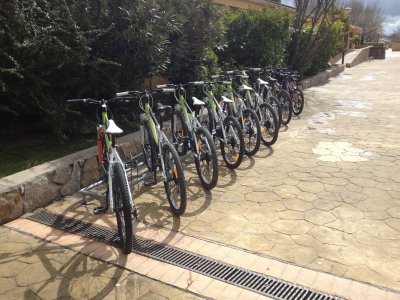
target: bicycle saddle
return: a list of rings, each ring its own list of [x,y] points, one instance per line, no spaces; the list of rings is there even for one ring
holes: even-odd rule
[[[193,105],[197,106],[201,106],[206,104],[205,103],[197,98],[196,97],[192,97],[193,103]]]
[[[261,79],[257,79],[257,83],[260,85],[269,85],[269,83],[268,82]]]
[[[106,133],[113,134],[119,134],[123,132],[123,130],[118,127],[112,119],[108,120],[107,126]]]
[[[242,91],[240,92],[245,91],[250,91],[253,89],[247,85],[242,85],[239,87],[239,91]]]
[[[222,96],[222,99],[224,103],[232,103],[234,102],[230,99],[224,96]]]
[[[164,105],[158,102],[156,106],[156,112],[160,113],[164,113],[168,111],[172,111],[172,110],[171,106],[167,105]]]

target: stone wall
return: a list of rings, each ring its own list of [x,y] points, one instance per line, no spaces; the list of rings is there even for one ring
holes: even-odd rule
[[[0,225],[15,219],[26,213],[31,212],[36,209],[47,205],[54,201],[58,200],[67,195],[73,194],[81,188],[89,184],[98,180],[100,175],[97,159],[97,146],[70,155],[17,173],[0,179]],[[133,154],[140,153],[139,131],[117,139],[121,147],[120,153]]]
[[[392,51],[400,51],[400,41],[393,41],[392,44]]]
[[[386,48],[382,47],[371,47],[370,49],[369,56],[374,58],[375,59],[385,59]]]
[[[346,63],[346,67],[349,68],[353,67],[357,65],[366,61],[370,56],[370,51],[371,45],[360,50],[359,51],[359,52],[350,62]]]
[[[334,66],[330,69],[313,76],[302,80],[302,89],[306,89],[315,86],[321,85],[329,81],[329,78],[336,76],[345,70],[345,65],[337,65],[339,66]]]

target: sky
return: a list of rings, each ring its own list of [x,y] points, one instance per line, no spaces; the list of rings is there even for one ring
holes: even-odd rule
[[[386,16],[385,21],[383,25],[385,34],[390,34],[397,29],[400,29],[400,0],[365,0],[365,2],[370,1],[374,2],[375,1],[381,8],[384,15]],[[284,4],[294,6],[294,0],[282,0],[282,4]]]

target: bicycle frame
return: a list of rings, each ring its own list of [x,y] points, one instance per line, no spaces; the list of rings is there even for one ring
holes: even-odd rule
[[[156,116],[154,114],[150,105],[149,101],[146,101],[144,108],[145,113],[141,115],[141,123],[140,127],[141,137],[142,146],[144,146],[145,137],[144,134],[144,121],[147,120],[150,126],[151,134],[155,142],[158,147],[158,153],[161,158],[162,149],[164,142],[168,140],[166,136],[162,130],[160,125],[157,120]],[[167,179],[165,172],[165,167],[163,159],[160,159],[161,165],[161,169],[162,177],[164,181]],[[147,96],[145,94],[142,98]]]

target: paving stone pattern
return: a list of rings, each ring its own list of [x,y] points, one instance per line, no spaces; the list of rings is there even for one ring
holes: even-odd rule
[[[400,290],[400,107],[399,103],[400,54],[388,52],[386,60],[369,62],[347,70],[325,85],[306,90],[305,95],[307,100],[303,114],[298,118],[294,118],[286,129],[282,127],[278,141],[271,149],[263,147],[254,158],[246,158],[240,168],[234,171],[227,170],[220,161],[220,179],[216,189],[207,193],[200,187],[193,162],[186,166],[189,202],[187,213],[179,219],[172,216],[165,199],[162,183],[152,188],[143,188],[135,193],[140,220],[175,229],[193,235],[233,245],[261,253],[303,266],[393,289]]]
[[[12,230],[0,226],[0,299],[111,299],[202,299],[189,292],[178,289],[163,283],[125,270],[67,249]]]

